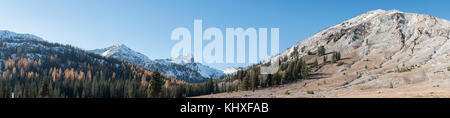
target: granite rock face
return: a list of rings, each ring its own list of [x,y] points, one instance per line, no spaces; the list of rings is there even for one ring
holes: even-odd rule
[[[411,13],[407,13],[395,10],[386,11],[384,10],[374,10],[348,20],[329,28],[325,29],[293,46],[286,51],[267,60],[273,61],[288,57],[288,61],[296,58],[291,55],[295,51],[299,52],[295,56],[302,57],[307,56],[309,52],[317,52],[318,46],[325,46],[326,53],[335,52],[341,52],[342,57],[352,61],[347,61],[348,68],[339,70],[333,70],[337,76],[347,73],[355,73],[358,77],[354,79],[366,78],[365,80],[349,81],[346,86],[356,85],[379,86],[388,86],[392,83],[397,84],[408,84],[424,80],[444,78],[450,78],[450,41],[449,37],[450,31],[450,21],[429,15]]]

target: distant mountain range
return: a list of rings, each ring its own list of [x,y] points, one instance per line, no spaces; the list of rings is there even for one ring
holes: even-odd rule
[[[233,67],[229,67],[222,70],[225,74],[232,74],[238,71],[244,69],[241,67],[237,67],[239,68]]]
[[[180,56],[176,58],[162,59],[151,60],[145,55],[141,53],[135,51],[123,44],[115,45],[105,48],[101,49],[89,50],[86,52],[90,52],[109,58],[113,58],[129,62],[135,65],[143,67],[148,69],[152,71],[158,69],[158,71],[169,76],[182,80],[195,83],[202,82],[206,80],[211,77],[215,79],[220,77],[225,76],[224,72],[199,63],[195,62],[191,56]],[[23,40],[33,40],[47,42],[40,37],[30,34],[21,34],[5,30],[0,30],[0,40],[14,40],[18,41]],[[29,48],[38,47],[43,45],[37,44],[28,43],[4,43],[5,48],[9,46]],[[27,54],[26,57],[47,56],[40,54]],[[0,58],[0,61],[4,61],[10,57]],[[48,48],[44,46],[40,48]],[[0,63],[0,67],[2,66]],[[0,68],[0,72],[2,71]]]
[[[12,39],[15,40],[38,40],[42,41],[44,40],[40,37],[30,34],[22,34],[9,31],[5,30],[0,30],[0,40]]]
[[[105,48],[101,49],[89,50],[89,51],[100,55],[130,62],[133,64],[146,68],[152,71],[158,69],[158,71],[167,75],[189,82],[202,82],[206,80],[211,77],[215,79],[221,77],[225,75],[223,71],[215,69],[210,67],[194,61],[193,57],[189,55],[185,56],[179,56],[175,58],[151,60],[146,56],[141,53],[135,51],[123,44],[115,45]]]

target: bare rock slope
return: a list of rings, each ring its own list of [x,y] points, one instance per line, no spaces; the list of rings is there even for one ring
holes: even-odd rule
[[[291,55],[294,51],[298,51],[298,56],[303,57],[308,56],[308,52],[316,52],[319,46],[324,46],[327,53],[334,52],[340,52],[342,56],[341,65],[333,64],[328,64],[321,67],[312,73],[313,79],[301,81],[275,88],[269,88],[258,90],[254,92],[247,91],[203,96],[202,97],[311,97],[450,97],[450,53],[450,42],[449,38],[450,30],[450,22],[444,19],[440,19],[430,15],[407,13],[395,10],[386,11],[384,10],[374,10],[353,18],[321,31],[288,49],[288,50],[270,59],[273,61],[285,57],[292,59]],[[323,57],[315,56],[317,57],[307,58],[307,62],[312,62],[317,59],[320,64]]]

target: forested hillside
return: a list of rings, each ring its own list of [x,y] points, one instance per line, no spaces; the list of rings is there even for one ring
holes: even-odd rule
[[[137,97],[141,98],[146,97],[165,97],[159,95],[151,96],[151,80],[158,79],[156,86],[161,86],[166,83],[169,85],[173,83],[183,84],[185,82],[178,81],[173,78],[163,75],[159,77],[159,73],[155,73],[129,63],[110,58],[105,58],[97,54],[89,53],[77,48],[67,45],[63,45],[55,43],[49,43],[45,41],[33,40],[22,40],[4,39],[0,41],[0,56],[1,66],[0,87],[1,97],[32,98],[40,97],[65,98],[118,98]]]

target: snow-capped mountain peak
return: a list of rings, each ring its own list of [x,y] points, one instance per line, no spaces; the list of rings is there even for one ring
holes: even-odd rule
[[[6,39],[21,40],[38,40],[43,41],[43,39],[42,38],[35,35],[29,34],[22,34],[13,32],[6,30],[0,30],[0,39]]]
[[[192,55],[188,54],[190,55],[184,55],[186,56],[181,55],[174,58],[171,58],[170,61],[174,63],[180,64],[193,63],[194,63],[194,59]]]
[[[128,53],[135,52],[133,51],[129,48],[123,44],[117,44],[119,45],[114,45],[108,48],[108,50],[107,50],[100,55],[108,57],[110,56],[117,53]]]
[[[365,55],[374,51],[369,49],[370,43],[378,42],[386,39],[385,42],[400,41],[400,45],[406,45],[405,43],[412,43],[414,46],[414,42],[423,41],[424,37],[418,38],[417,37],[430,35],[427,39],[431,37],[431,35],[437,35],[437,37],[442,37],[447,38],[448,33],[448,29],[450,26],[450,22],[447,20],[434,17],[430,15],[411,13],[404,12],[396,10],[379,10],[381,9],[367,12],[338,24],[329,28],[327,28],[296,44],[284,52],[277,55],[264,62],[265,63],[278,60],[282,57],[287,57],[295,51],[299,52],[301,56],[307,55],[308,50],[309,51],[313,52],[317,50],[318,46],[324,46],[328,50],[339,50],[343,53],[353,52],[355,48],[361,49],[358,55]],[[389,37],[398,37],[398,40],[393,40]],[[394,47],[391,45],[385,45],[390,47],[385,47],[388,48]],[[408,48],[415,48],[411,46]],[[348,49],[346,50],[341,50],[342,49]],[[393,42],[392,42],[394,44],[398,44]]]
[[[112,57],[121,60],[128,61],[134,64],[139,65],[143,65],[146,63],[148,63],[152,61],[145,55],[141,53],[135,51],[127,47],[126,45],[122,44],[117,44],[119,45],[114,45],[107,48],[91,50],[89,51],[100,55],[101,55],[105,57]]]
[[[361,24],[370,20],[376,17],[383,15],[387,15],[397,13],[404,13],[400,11],[393,9],[395,10],[390,10],[388,11],[380,9],[378,9],[376,10],[370,11],[362,14],[358,16],[343,22],[339,24],[332,27],[330,28],[347,28],[355,26]]]
[[[201,82],[205,80],[210,77],[217,78],[224,76],[223,71],[212,68],[202,64],[194,62],[192,55],[179,56],[174,58],[165,59],[161,59],[151,60],[146,56],[129,48],[123,44],[117,44],[119,45],[114,45],[107,48],[93,50],[89,51],[106,57],[110,57],[129,62],[135,65],[143,67],[152,70],[158,69],[158,71],[164,74],[180,79],[184,80],[188,82]]]
[[[222,70],[225,74],[232,74],[238,71],[239,70],[241,69],[233,67],[229,67]]]
[[[218,78],[224,75],[223,71],[216,69],[213,68],[194,61],[194,57],[190,54],[186,55],[181,55],[174,58],[166,59],[165,60],[165,61],[170,62],[176,64],[182,65],[195,71],[199,72],[203,77],[207,78],[211,77],[216,78]]]

